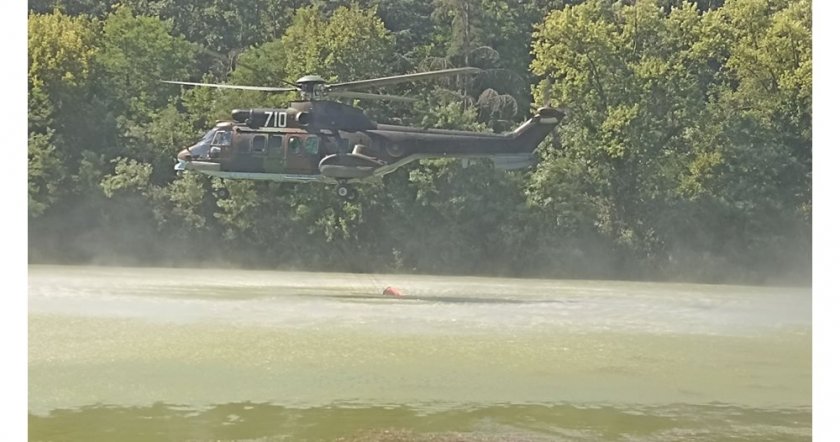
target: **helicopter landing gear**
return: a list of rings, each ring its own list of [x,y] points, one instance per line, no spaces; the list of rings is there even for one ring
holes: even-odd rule
[[[336,194],[343,200],[348,201],[352,201],[356,199],[357,195],[356,190],[344,183],[339,183],[336,189]]]

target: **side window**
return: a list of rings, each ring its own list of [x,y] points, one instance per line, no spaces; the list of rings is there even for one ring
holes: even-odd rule
[[[270,137],[269,142],[268,149],[270,155],[278,154],[282,154],[283,144],[283,137],[275,135]]]
[[[319,136],[311,136],[306,139],[305,143],[304,148],[307,154],[312,155],[317,155],[319,150]]]
[[[256,135],[252,140],[251,151],[255,153],[261,153],[265,151],[266,143],[266,135]]]
[[[231,132],[227,131],[220,131],[215,134],[211,144],[215,146],[229,146],[231,143]]]
[[[290,136],[288,143],[288,148],[290,153],[299,155],[302,154],[302,148],[303,142],[301,138],[297,136]]]

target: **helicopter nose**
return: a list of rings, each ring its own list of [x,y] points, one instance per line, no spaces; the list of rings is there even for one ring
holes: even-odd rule
[[[178,153],[177,158],[180,161],[190,161],[192,160],[192,156],[190,151],[188,147],[187,149],[184,149]]]

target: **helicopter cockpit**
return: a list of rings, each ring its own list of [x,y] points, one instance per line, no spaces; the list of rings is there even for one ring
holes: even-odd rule
[[[233,122],[220,122],[214,128],[209,131],[195,144],[181,151],[177,157],[179,161],[208,160],[212,161],[219,158],[221,151],[231,145]]]

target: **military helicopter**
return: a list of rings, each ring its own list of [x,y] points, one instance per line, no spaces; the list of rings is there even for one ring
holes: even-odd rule
[[[196,143],[178,153],[175,171],[193,171],[227,179],[260,180],[307,183],[316,182],[335,184],[337,196],[346,200],[354,200],[357,194],[351,184],[381,177],[419,159],[438,157],[473,159],[490,158],[499,169],[525,168],[533,164],[533,152],[564,116],[563,111],[543,106],[530,118],[510,133],[498,134],[377,124],[356,107],[325,99],[329,96],[352,98],[415,101],[410,97],[353,91],[349,90],[461,74],[476,74],[480,69],[468,67],[448,69],[332,84],[317,75],[303,76],[291,87],[272,87],[167,81],[174,84],[272,92],[300,91],[301,99],[290,103],[287,109],[269,108],[234,109],[231,114],[232,120],[219,122]]]

